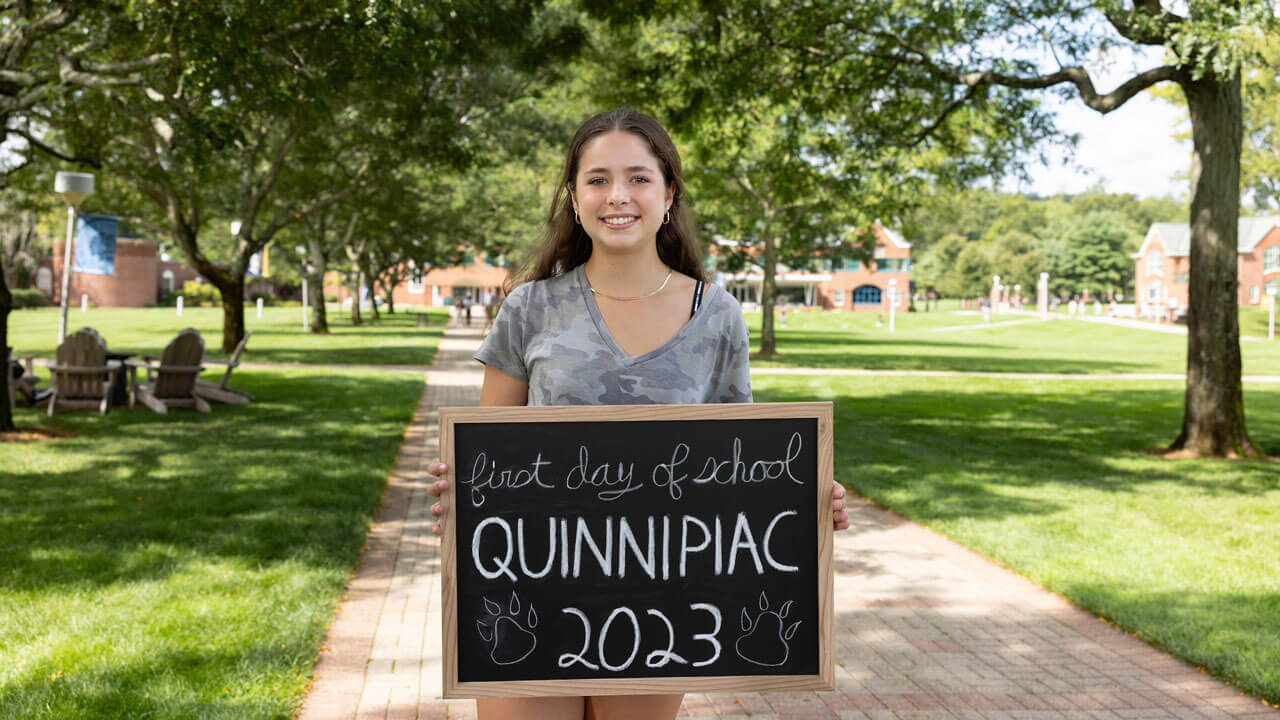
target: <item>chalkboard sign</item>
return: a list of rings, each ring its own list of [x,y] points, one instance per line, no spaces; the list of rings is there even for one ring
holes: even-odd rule
[[[632,694],[691,691],[832,689],[833,685],[832,631],[832,409],[830,403],[749,404],[440,409],[441,456],[453,470],[448,513],[443,524],[444,697]]]

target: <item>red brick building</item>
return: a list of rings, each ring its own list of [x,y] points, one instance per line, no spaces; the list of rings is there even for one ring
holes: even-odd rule
[[[836,261],[820,259],[817,272],[797,271],[779,265],[776,278],[779,304],[843,310],[888,312],[891,286],[896,290],[899,308],[906,309],[910,287],[910,244],[900,234],[874,222],[870,228],[876,239],[872,261],[868,263],[850,259]],[[763,274],[761,270],[754,267],[742,272],[724,274],[725,286],[744,304],[759,303]]]
[[[832,260],[819,261],[820,271],[799,271],[780,266],[777,274],[778,304],[848,310],[889,311],[889,287],[896,287],[899,308],[906,309],[910,287],[910,245],[897,233],[874,222],[872,229],[877,241],[870,264],[852,260],[840,261],[838,268]],[[509,272],[503,259],[477,255],[461,266],[433,269],[412,276],[392,290],[395,305],[438,307],[466,302],[479,303],[486,292],[499,292]],[[763,271],[754,267],[738,273],[714,273],[714,246],[706,267],[746,306],[759,302]],[[325,280],[325,295],[345,304],[352,302],[350,290],[341,284],[333,272]]]
[[[1153,223],[1137,254],[1132,255],[1136,262],[1135,274],[1136,298],[1140,314],[1152,316],[1158,308],[1186,308],[1188,304],[1190,231],[1189,225],[1181,223]],[[1270,290],[1280,294],[1280,216],[1240,218],[1238,228],[1238,301],[1240,305],[1259,305]]]
[[[158,302],[165,291],[180,289],[185,282],[200,278],[196,271],[183,263],[161,259],[157,255],[157,243],[140,239],[118,238],[116,242],[113,275],[105,275],[76,272],[72,275],[70,298],[73,305],[79,302],[82,294],[87,294],[91,303],[98,307],[142,307]],[[52,258],[43,259],[36,275],[36,286],[56,303],[60,302],[64,253],[64,243],[56,242]]]
[[[497,293],[506,280],[509,272],[503,259],[480,255],[470,259],[465,265],[446,268],[435,268],[422,272],[411,272],[409,277],[393,289],[393,299],[396,306],[414,306],[437,307],[449,305],[460,305],[465,302],[480,303],[486,292]],[[335,296],[340,303],[350,303],[350,289],[340,284],[336,274],[330,273],[325,280],[325,296]]]

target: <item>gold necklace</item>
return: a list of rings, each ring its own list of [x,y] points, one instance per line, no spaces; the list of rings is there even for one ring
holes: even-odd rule
[[[662,291],[667,285],[674,271],[670,269],[659,287],[652,292],[642,295],[626,297],[616,296],[601,292],[593,287],[590,282],[589,277],[587,277],[588,287],[593,294],[614,300],[621,301],[631,301],[643,299],[654,296]],[[584,270],[584,278],[586,276]]]

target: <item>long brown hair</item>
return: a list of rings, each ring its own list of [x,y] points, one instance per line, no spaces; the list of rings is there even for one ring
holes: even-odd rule
[[[631,109],[616,109],[597,114],[585,121],[575,134],[568,151],[551,206],[541,246],[514,276],[512,285],[559,276],[586,262],[592,254],[592,239],[575,219],[570,190],[576,177],[583,148],[593,138],[611,131],[625,131],[644,139],[659,162],[666,186],[674,189],[669,221],[660,226],[656,239],[659,258],[668,267],[696,279],[705,280],[700,250],[687,206],[679,153],[666,131],[652,117]]]

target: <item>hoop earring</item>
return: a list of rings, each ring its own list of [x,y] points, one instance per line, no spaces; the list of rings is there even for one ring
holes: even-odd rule
[[[581,225],[581,221],[578,212],[574,212],[575,223]]]
[[[664,214],[664,218],[663,223],[665,225],[670,223],[670,214],[669,210]]]

